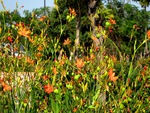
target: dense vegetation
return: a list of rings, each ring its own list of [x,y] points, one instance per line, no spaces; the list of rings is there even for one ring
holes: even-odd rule
[[[5,9],[3,1],[0,2],[4,8],[4,11],[0,11],[0,101],[0,111],[3,113],[33,113],[37,112],[52,113],[70,113],[74,112],[81,113],[95,113],[108,112],[112,113],[125,112],[146,113],[150,112],[150,74],[149,76],[150,68],[150,50],[150,42],[149,44],[150,36],[149,24],[150,16],[150,12],[145,9],[149,6],[149,1],[138,0],[144,9],[139,9],[132,4],[120,2],[116,0],[110,1],[90,0],[54,0],[54,7],[52,8],[48,7],[35,9],[31,12],[27,10],[24,11],[24,17],[21,16],[18,9],[11,12]]]

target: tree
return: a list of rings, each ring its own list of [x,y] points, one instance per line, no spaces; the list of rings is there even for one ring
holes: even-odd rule
[[[150,5],[150,1],[148,0],[135,0],[133,1],[139,2],[142,7],[144,7],[145,12],[146,12],[146,8]],[[145,45],[145,49],[144,52],[145,50],[144,54],[148,54],[149,52],[148,47],[148,43],[146,41]],[[145,32],[147,32],[148,23],[148,19],[147,15],[145,15],[145,19],[144,19],[147,25],[145,28]]]
[[[122,52],[123,50],[125,54],[131,55],[133,51],[133,45],[135,41],[136,39],[137,41],[137,45],[141,43],[144,40],[145,36],[145,28],[146,28],[148,24],[147,21],[142,21],[145,20],[145,16],[148,20],[150,17],[148,16],[149,14],[150,13],[146,11],[142,9],[143,10],[140,10],[135,6],[131,4],[125,3],[127,4],[124,4],[120,2],[117,1],[113,3],[110,2],[107,6],[108,8],[112,8],[114,16],[115,16],[116,22],[117,23],[114,28],[113,32],[111,33],[110,34],[111,39],[116,42],[116,43],[121,50]],[[141,53],[143,49],[144,48],[142,48]]]

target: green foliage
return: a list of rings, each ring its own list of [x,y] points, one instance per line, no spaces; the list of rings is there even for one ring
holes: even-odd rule
[[[91,23],[86,14],[85,15],[86,10],[83,11],[81,17],[81,40],[81,44],[79,48],[81,53],[79,59],[78,57],[74,58],[74,53],[72,56],[72,48],[75,48],[74,44],[75,34],[76,18],[74,18],[68,22],[66,18],[69,13],[68,7],[71,7],[69,1],[57,0],[57,7],[52,9],[47,8],[48,12],[46,16],[43,16],[43,9],[35,9],[32,13],[25,10],[25,17],[19,17],[19,13],[12,12],[8,14],[5,11],[0,13],[0,19],[2,19],[0,26],[0,101],[0,110],[4,113],[31,113],[52,113],[50,112],[59,113],[63,113],[82,112],[86,113],[113,112],[150,112],[149,107],[150,103],[149,99],[150,89],[149,58],[139,59],[138,55],[145,43],[149,43],[149,36],[147,36],[145,29],[148,23],[146,22],[142,24],[145,14],[149,20],[148,12],[143,10],[139,10],[135,7],[128,4],[124,4],[116,3],[113,7],[109,4],[108,8],[101,5],[97,8],[96,17],[104,20],[101,24],[102,34],[106,37],[98,37],[104,39],[102,45],[98,45],[98,47],[90,46],[92,42],[90,29]],[[117,22],[112,25],[111,23],[106,27],[106,22],[109,22],[111,17]],[[72,42],[63,43],[69,37]],[[113,28],[113,32],[108,31],[110,26]],[[8,43],[8,46],[3,47],[4,43]],[[14,55],[13,51],[18,52],[18,55]],[[23,46],[23,52],[21,52],[21,46]],[[79,2],[81,1],[73,1],[73,3]],[[95,30],[99,30],[97,26]],[[95,36],[93,40],[97,39]]]
[[[120,47],[121,51],[125,50],[122,48],[126,48],[127,46],[127,50],[131,49],[131,54],[133,51],[133,45],[135,40],[137,40],[137,43],[140,44],[142,39],[143,41],[145,38],[145,30],[148,26],[148,21],[146,21],[150,18],[149,16],[149,12],[147,12],[144,10],[140,10],[136,7],[134,5],[128,4],[123,4],[119,2],[115,2],[113,6],[110,2],[110,4],[108,4],[108,8],[112,8],[114,16],[115,16],[116,22],[117,23],[114,28],[114,32],[110,34],[111,39],[112,39],[117,42],[119,47]],[[122,43],[124,44],[121,44]]]

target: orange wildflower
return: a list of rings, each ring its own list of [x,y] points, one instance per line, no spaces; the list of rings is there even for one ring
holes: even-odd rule
[[[22,27],[21,26],[18,30],[18,34],[22,36],[26,37],[30,40],[29,41],[33,43],[33,41],[30,36],[31,33],[29,29]]]
[[[43,50],[42,46],[40,46],[36,49],[39,51],[42,51]]]
[[[92,36],[92,40],[94,41],[99,40],[94,36]]]
[[[50,78],[46,75],[42,76],[42,77],[44,81],[48,80]]]
[[[51,70],[53,70],[53,74],[56,75],[58,73],[56,67],[52,67],[54,68]]]
[[[7,38],[10,43],[14,42],[13,41],[13,40],[9,35]]]
[[[39,19],[39,21],[43,21],[48,17],[44,16],[41,16]]]
[[[6,91],[11,91],[12,88],[7,84],[3,82],[2,83],[4,93]]]
[[[44,86],[44,91],[49,94],[53,92],[54,90],[53,86],[49,84],[48,84]]]
[[[68,37],[64,42],[63,45],[67,45],[71,43],[71,41]]]
[[[73,110],[73,112],[77,112],[78,108],[76,106]]]
[[[41,57],[42,55],[42,53],[38,52],[36,55],[36,57]]]
[[[30,57],[27,57],[26,59],[28,63],[33,65],[34,64],[34,60],[30,59]]]
[[[143,68],[145,72],[148,68],[149,67],[145,65]]]
[[[137,26],[135,23],[133,26],[133,28],[134,30]]]
[[[76,16],[77,15],[75,11],[76,10],[69,7],[70,14]]]
[[[139,30],[141,28],[139,27],[138,27],[135,23],[133,26],[133,29]]]
[[[116,24],[116,21],[111,18],[110,17],[109,22],[112,24]]]
[[[108,72],[109,80],[114,82],[118,79],[117,75],[115,78],[115,72],[113,72],[113,68],[110,68]]]
[[[150,39],[150,30],[148,30],[147,33],[148,39]]]
[[[22,36],[29,37],[30,33],[31,33],[30,30],[29,30],[26,28],[20,27],[18,30],[18,34]]]
[[[64,60],[61,60],[60,62],[61,66],[64,65],[65,61],[64,63]]]
[[[117,58],[113,55],[112,54],[111,58],[114,63],[117,61]]]
[[[113,27],[111,26],[109,26],[108,30],[109,28],[109,32],[113,32]]]
[[[83,63],[82,59],[78,59],[78,57],[75,64],[77,68],[82,68],[84,65],[84,61]]]
[[[93,60],[95,58],[94,54],[90,54],[90,60]]]

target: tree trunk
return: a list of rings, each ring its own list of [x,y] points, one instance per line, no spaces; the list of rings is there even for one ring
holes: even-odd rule
[[[145,48],[144,48],[144,56],[146,56],[146,54],[148,54],[150,52],[148,51],[148,43],[147,42],[145,43]],[[147,17],[145,18],[146,19],[145,21],[147,25],[148,20]],[[147,26],[145,27],[145,32],[147,32]],[[144,9],[146,11],[146,6],[144,6]],[[146,15],[147,16],[147,15]]]
[[[80,2],[78,2],[78,10],[76,18],[76,33],[75,46],[75,58],[78,57],[79,53],[78,51],[80,44],[80,35],[81,21],[81,13],[80,9],[81,11],[80,6]]]
[[[92,36],[96,37],[96,36],[98,32],[96,29],[97,28],[100,26],[96,25],[96,19],[94,15],[95,15],[97,7],[98,7],[98,3],[101,1],[95,0],[90,0],[89,3],[88,8],[88,12],[89,18],[91,22]],[[93,40],[93,43],[94,49],[99,48],[99,52],[98,50],[95,54],[97,60],[96,65],[99,66],[101,61],[103,61],[103,53],[102,55],[103,51],[103,36],[101,33],[100,36],[101,34],[100,38],[99,38],[95,40]],[[99,103],[103,103],[104,104],[106,100],[106,93],[107,92],[103,91],[101,92],[100,92],[97,100]],[[98,78],[96,78],[100,80],[101,79],[100,76],[101,75],[105,72],[102,71],[106,69],[102,69],[99,73]],[[100,86],[101,87],[99,82],[97,82],[96,89],[97,90],[99,90]]]

